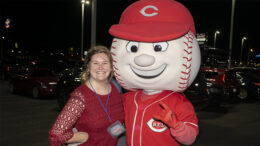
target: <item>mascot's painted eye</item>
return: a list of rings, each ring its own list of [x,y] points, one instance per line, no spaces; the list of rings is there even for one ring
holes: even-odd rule
[[[138,47],[139,43],[138,42],[134,42],[130,41],[131,42],[128,42],[126,46],[127,52],[131,52],[134,53],[138,51]]]
[[[157,43],[153,43],[154,50],[155,52],[166,51],[168,47],[168,43],[166,42],[161,42]]]

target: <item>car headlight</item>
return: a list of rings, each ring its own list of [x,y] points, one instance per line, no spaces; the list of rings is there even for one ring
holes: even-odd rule
[[[58,83],[56,82],[49,82],[49,85],[56,85]]]
[[[48,83],[50,88],[55,88],[57,84],[57,82],[50,82]]]

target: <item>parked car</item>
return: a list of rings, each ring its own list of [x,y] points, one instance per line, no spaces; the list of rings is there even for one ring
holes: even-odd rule
[[[204,75],[200,71],[197,76],[191,85],[184,91],[184,95],[189,99],[196,108],[197,110],[198,106],[200,109],[206,107],[208,103],[209,98],[208,97],[208,90],[206,81]]]
[[[9,74],[15,71],[16,69],[21,67],[23,65],[15,60],[9,59],[11,60],[2,60],[0,63],[0,79],[3,80],[7,80],[9,78]]]
[[[21,93],[30,94],[33,98],[37,98],[45,96],[50,96],[54,95],[56,87],[58,81],[58,77],[53,74],[50,69],[44,68],[23,68],[25,69],[21,69],[17,70],[9,75],[9,88],[10,92],[15,93]]]
[[[224,90],[223,91],[223,100],[226,100],[230,102],[237,102],[236,96],[237,94],[237,87],[231,82],[227,82],[225,81],[227,76],[227,69],[219,68],[201,68],[202,72],[203,72],[205,73],[205,77],[207,81],[210,81],[218,84],[222,86],[223,86]]]
[[[206,79],[206,73],[201,70],[193,82],[189,87],[184,93],[189,100],[191,101],[194,106],[196,110],[204,109],[214,107],[214,108],[219,107],[222,101],[223,93],[224,93],[224,89],[223,85],[217,83]]]
[[[56,90],[55,95],[59,108],[62,109],[66,103],[70,96],[70,93],[81,84],[80,75],[83,70],[83,67],[78,68],[76,67],[74,68],[68,68],[63,71],[60,76],[58,81]]]
[[[259,77],[260,77],[259,73],[259,69],[255,68],[247,67],[237,67],[229,69],[209,68],[202,68],[203,72],[207,73],[206,74],[206,79],[220,84],[224,86],[224,97],[228,97],[227,99],[232,102],[239,102],[247,99],[253,97],[259,97],[259,91],[260,93],[259,84],[260,84]]]
[[[205,72],[205,77],[207,81],[210,81],[215,82],[222,85],[224,84],[224,78],[226,70],[227,69],[219,68],[210,68],[204,67],[200,69],[204,74]]]
[[[239,99],[243,100],[251,98],[259,97],[260,95],[260,75],[259,77],[260,70],[256,68],[232,68],[226,72],[226,77],[225,75],[224,81],[227,87],[233,87],[236,91],[234,96],[238,97]]]

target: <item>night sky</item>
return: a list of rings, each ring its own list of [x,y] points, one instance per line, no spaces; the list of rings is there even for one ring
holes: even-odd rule
[[[40,49],[46,49],[55,51],[66,50],[70,47],[73,47],[79,50],[81,37],[81,5],[80,0],[1,0],[0,7],[0,32],[6,36],[18,42],[20,49],[28,50],[37,52]],[[213,46],[214,32],[219,29],[221,33],[217,38],[216,47],[228,51],[229,45],[229,38],[231,15],[231,8],[232,0],[177,0],[186,6],[190,11],[194,18],[197,33],[208,33],[209,41],[209,45]],[[252,48],[260,50],[259,39],[259,16],[260,4],[259,0],[236,0],[235,19],[234,23],[233,46],[233,58],[239,58],[242,37],[247,36],[248,38],[244,44],[246,52],[248,48]],[[118,22],[122,11],[136,0],[98,0],[97,13],[97,44],[101,44],[109,46],[112,38],[108,33],[108,30],[110,26]],[[90,42],[90,6],[85,6],[85,43],[85,48],[88,49]],[[6,18],[12,18],[11,26],[8,30],[4,28],[4,22]]]

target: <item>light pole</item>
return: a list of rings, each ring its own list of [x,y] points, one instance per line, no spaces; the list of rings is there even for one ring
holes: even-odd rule
[[[90,3],[90,1],[88,0],[81,0],[82,8],[82,17],[81,32],[81,54],[80,52],[81,56],[81,59],[83,59],[83,55],[84,51],[83,53],[84,49],[84,9],[85,5],[89,5]]]
[[[232,4],[231,15],[230,32],[229,37],[229,48],[228,63],[228,69],[232,68],[231,67],[232,55],[232,48],[233,34],[234,17],[235,11],[235,6],[236,0],[232,0]]]
[[[248,38],[246,37],[242,37],[241,46],[240,60],[240,64],[242,64],[242,59],[243,49],[244,41]]]
[[[92,47],[96,45],[96,26],[97,10],[97,0],[92,0],[91,9],[91,47]]]
[[[220,31],[216,30],[218,31],[215,31],[214,36],[214,49],[216,49],[216,39],[218,34],[220,34]]]

